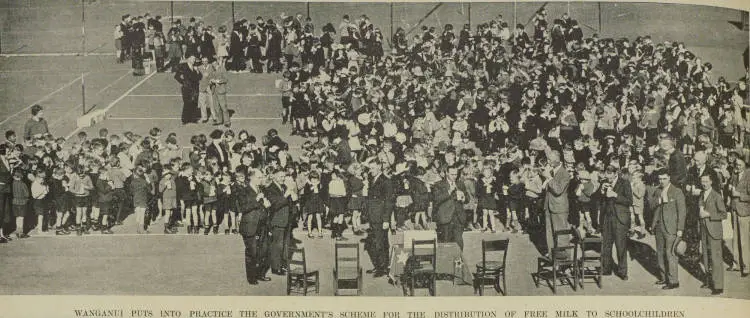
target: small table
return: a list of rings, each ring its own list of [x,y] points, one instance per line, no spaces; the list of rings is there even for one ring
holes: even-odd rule
[[[438,278],[449,276],[453,280],[454,284],[472,284],[472,274],[469,269],[468,265],[464,262],[461,251],[456,243],[437,243],[436,268]],[[405,273],[405,266],[407,262],[412,256],[411,246],[405,248],[403,244],[391,245],[390,258],[390,267],[389,278],[395,283],[409,276],[409,273]]]

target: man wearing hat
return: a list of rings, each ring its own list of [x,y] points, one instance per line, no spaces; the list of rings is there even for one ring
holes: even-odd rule
[[[699,211],[701,236],[704,271],[706,271],[706,276],[703,281],[701,288],[712,288],[712,295],[718,295],[723,293],[723,278],[724,274],[722,252],[723,231],[722,224],[722,220],[727,218],[727,211],[723,201],[723,197],[717,191],[713,189],[713,179],[708,175],[702,175],[700,179],[702,191],[699,197]]]
[[[659,181],[660,187],[656,194],[658,205],[655,211],[652,224],[653,231],[656,238],[656,249],[658,266],[660,271],[660,277],[656,284],[663,285],[664,290],[674,289],[679,287],[678,273],[678,261],[675,247],[679,245],[685,226],[686,210],[685,197],[681,189],[672,184],[669,173],[665,168],[656,172]]]

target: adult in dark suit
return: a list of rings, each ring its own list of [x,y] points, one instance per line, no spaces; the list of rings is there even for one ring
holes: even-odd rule
[[[199,83],[202,75],[195,66],[195,62],[196,60],[194,56],[188,56],[185,63],[181,63],[178,67],[174,77],[181,85],[181,90],[183,102],[182,120],[182,124],[197,123],[200,117],[200,113],[198,107]]]
[[[684,154],[675,148],[674,140],[669,138],[665,138],[660,140],[660,148],[665,151],[668,157],[667,167],[671,184],[681,189],[684,187],[687,180],[687,165]]]
[[[437,225],[437,233],[439,242],[456,242],[462,250],[463,248],[463,242],[462,238],[463,232],[463,220],[465,216],[463,209],[463,203],[466,199],[466,194],[458,181],[458,169],[454,167],[449,167],[444,172],[443,178],[433,186],[434,210],[433,214]]]
[[[548,254],[557,243],[561,246],[567,245],[570,238],[562,237],[563,242],[554,242],[554,232],[569,229],[570,226],[568,222],[569,212],[568,190],[570,179],[570,175],[562,164],[559,151],[551,151],[548,156],[548,167],[544,169],[542,175],[545,179],[542,188],[546,189],[545,201],[544,201],[546,221],[546,237]]]
[[[237,208],[242,214],[239,227],[239,231],[243,239],[245,247],[245,257],[246,277],[249,284],[257,284],[259,279],[265,281],[271,280],[265,277],[265,271],[262,266],[258,266],[259,254],[259,242],[262,232],[265,231],[263,224],[266,220],[267,216],[265,208],[270,207],[270,201],[264,197],[263,192],[260,191],[260,172],[251,169],[248,173],[250,178],[249,185],[245,184],[246,176],[242,173],[237,173],[237,189],[243,192],[238,192],[237,201]]]
[[[232,33],[230,37],[229,55],[231,59],[231,64],[226,68],[231,71],[240,71],[245,69],[244,51],[245,47],[245,37],[241,29],[241,24],[235,23]]]
[[[9,221],[11,216],[10,205],[12,186],[12,168],[7,157],[10,150],[6,144],[0,144],[0,243],[7,243],[7,239],[3,233],[3,229]]]
[[[727,218],[727,211],[721,195],[717,191],[713,189],[713,182],[710,176],[705,175],[700,178],[703,190],[700,196],[700,203],[699,213],[701,228],[701,241],[703,245],[703,260],[704,268],[707,272],[702,288],[712,288],[712,295],[718,295],[723,293],[724,273],[722,253],[723,231],[722,224],[722,220]]]
[[[209,136],[213,141],[207,146],[206,150],[206,154],[207,158],[213,157],[218,159],[218,163],[220,167],[225,168],[229,168],[229,151],[225,143],[223,143],[223,131],[216,129]]]
[[[628,232],[631,224],[630,215],[630,208],[633,202],[633,198],[631,186],[629,181],[622,179],[616,167],[610,166],[606,170],[605,176],[608,182],[603,185],[601,189],[602,205],[602,234],[603,244],[602,249],[603,263],[602,265],[604,274],[611,274],[613,269],[612,246],[614,244],[617,250],[617,269],[616,274],[624,280],[628,280],[627,249]]]
[[[290,198],[291,194],[284,184],[285,172],[283,169],[279,169],[273,173],[271,184],[264,189],[263,193],[270,203],[269,211],[269,224],[271,235],[269,257],[272,273],[278,275],[285,275],[286,263],[287,257],[285,253],[288,249],[290,231]]]
[[[370,227],[366,245],[368,253],[372,261],[374,269],[366,271],[372,274],[376,277],[380,277],[386,275],[389,264],[389,254],[388,233],[390,217],[391,213],[394,209],[394,194],[391,180],[382,173],[382,167],[380,162],[376,160],[370,163],[370,168],[371,180],[369,183],[367,202],[367,217]]]
[[[659,204],[654,213],[652,224],[653,231],[656,238],[656,249],[658,266],[660,271],[660,279],[655,283],[658,285],[664,285],[662,289],[673,289],[679,287],[678,274],[678,263],[677,256],[674,252],[675,242],[682,237],[685,225],[686,211],[685,197],[681,189],[672,184],[669,171],[663,169],[657,172],[661,188],[657,190],[658,202]]]

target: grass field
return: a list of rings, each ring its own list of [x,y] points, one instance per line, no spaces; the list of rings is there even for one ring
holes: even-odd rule
[[[124,13],[162,15],[169,21],[169,2],[137,2],[100,0],[86,6],[86,52],[97,54],[86,56],[38,56],[81,52],[80,7],[60,1],[11,1],[0,3],[2,54],[0,61],[0,130],[14,129],[20,132],[33,104],[42,104],[53,135],[70,136],[78,131],[75,121],[82,111],[81,81],[85,82],[86,108],[107,109],[108,120],[83,130],[93,135],[103,126],[115,134],[131,131],[145,135],[150,127],[160,127],[165,133],[176,132],[181,143],[187,144],[191,135],[210,132],[214,127],[207,125],[181,125],[179,118],[182,105],[178,85],[169,73],[155,73],[140,77],[133,77],[127,64],[115,64],[113,58],[112,28]],[[105,294],[128,295],[282,295],[284,279],[277,277],[269,284],[249,288],[243,281],[242,241],[234,236],[132,236],[135,226],[131,215],[113,237],[92,236],[63,238],[38,236],[0,246],[0,268],[14,268],[0,273],[0,294]],[[729,22],[740,20],[739,11],[712,7],[627,3],[602,3],[600,31],[597,4],[572,2],[569,7],[571,15],[583,24],[586,36],[597,30],[603,37],[631,37],[650,34],[657,43],[666,40],[684,41],[686,46],[714,65],[715,73],[733,81],[744,75],[741,54],[748,44],[748,35]],[[274,86],[275,75],[230,74],[229,104],[234,113],[232,128],[236,131],[244,129],[257,136],[276,127],[292,147],[299,146],[304,139],[288,137],[289,127],[280,127],[280,98]],[[683,288],[668,293],[654,287],[650,268],[653,242],[633,243],[630,282],[609,277],[601,290],[589,284],[584,291],[573,292],[568,288],[559,289],[562,295],[667,295],[704,296],[696,278],[681,270]],[[550,289],[534,287],[529,275],[539,254],[526,236],[496,234],[500,237],[510,236],[512,244],[509,287],[511,295],[551,295]],[[310,3],[310,13],[318,27],[329,21],[337,25],[341,15],[367,14],[387,35],[390,31],[390,8],[388,3]],[[514,7],[512,3],[474,3],[471,8],[472,23],[476,24],[501,14],[508,20],[526,23],[542,4],[523,2]],[[210,25],[227,25],[232,19],[230,3],[175,2],[173,14],[184,17],[200,16]],[[306,3],[239,3],[235,4],[235,17],[253,19],[258,15],[275,18],[281,13],[306,13]],[[333,242],[326,239],[303,242],[308,249],[310,266],[321,270],[324,283],[321,295],[332,295],[330,276]],[[446,3],[424,20],[424,24],[438,26],[449,22],[458,27],[468,21],[468,4]],[[394,5],[394,27],[413,28],[436,4],[399,3]],[[400,296],[402,289],[389,285],[384,279],[365,279],[365,295]],[[736,279],[737,273],[727,273],[726,297],[748,298],[749,279]],[[490,234],[466,233],[465,259],[472,265],[479,259],[479,241]],[[453,286],[448,282],[440,282],[437,295],[472,295],[471,286]],[[547,9],[551,19],[569,10],[567,3],[549,3]],[[367,269],[369,261],[365,256],[363,263]]]

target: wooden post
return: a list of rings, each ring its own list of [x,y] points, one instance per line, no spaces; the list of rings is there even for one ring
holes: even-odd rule
[[[394,30],[393,27],[394,23],[393,22],[394,8],[394,4],[391,0],[390,5],[390,33],[389,44],[390,42],[392,47],[393,43],[391,43],[393,39]]]
[[[472,22],[472,17],[471,13],[472,7],[472,2],[469,2],[468,5],[468,23],[470,28],[471,28]]]
[[[174,22],[174,1],[170,1],[170,23],[173,24]],[[171,26],[170,27],[171,29]]]
[[[598,2],[598,28],[600,34],[602,31],[602,17],[601,2]],[[600,35],[601,37],[601,34]]]
[[[82,39],[81,43],[82,47],[82,56],[86,56],[86,47],[85,24],[85,0],[81,0],[81,9],[82,35]],[[82,109],[82,114],[85,115],[86,113],[86,108],[85,87],[85,83],[83,70],[82,68],[81,83]]]
[[[232,28],[233,28],[235,21],[235,1],[232,1],[231,5],[232,19]]]
[[[310,17],[310,3],[308,0],[306,3],[306,7],[307,17]]]

